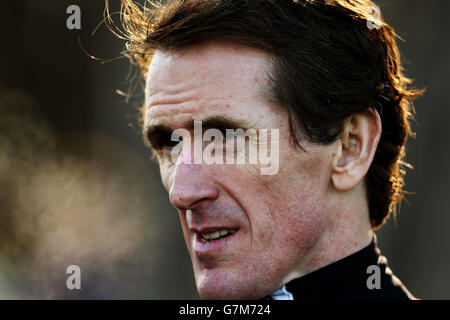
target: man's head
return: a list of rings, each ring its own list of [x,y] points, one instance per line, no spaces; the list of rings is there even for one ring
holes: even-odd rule
[[[199,293],[204,298],[259,298],[278,288],[286,282],[345,256],[370,241],[370,229],[379,227],[401,198],[404,172],[400,167],[407,137],[410,133],[411,99],[419,93],[404,86],[409,82],[402,74],[400,60],[392,29],[381,20],[370,20],[371,1],[277,1],[267,0],[245,1],[188,1],[169,1],[167,5],[144,12],[129,1],[124,1],[123,14],[125,28],[129,36],[129,50],[140,64],[146,81],[146,101],[144,111],[144,132],[158,159],[163,183],[169,192],[171,203],[178,209],[188,249],[191,255]],[[171,132],[181,128],[191,131],[193,121],[203,121],[205,128],[230,129],[279,129],[279,169],[276,175],[261,176],[259,164],[227,165],[190,163],[192,145],[183,142],[180,154],[174,159]],[[221,234],[225,237],[212,241],[204,241]]]

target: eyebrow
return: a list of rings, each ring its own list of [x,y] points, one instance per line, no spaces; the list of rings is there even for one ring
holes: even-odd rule
[[[246,121],[242,121],[234,120],[224,116],[220,115],[213,115],[215,116],[210,116],[202,120],[201,119],[203,129],[209,129],[213,128],[221,130],[230,129],[238,129],[240,128],[245,130],[250,128],[250,125]],[[187,129],[194,129],[194,120],[190,120],[184,124]]]
[[[148,147],[152,148],[157,149],[157,144],[153,141],[157,141],[158,137],[165,135],[172,134],[170,133],[174,131],[168,126],[159,124],[157,125],[144,127],[143,131],[142,131],[144,142]]]
[[[231,119],[222,115],[215,115],[213,116],[209,116],[202,120],[188,120],[183,124],[183,128],[190,130],[193,130],[194,128],[195,121],[201,121],[202,125],[202,130],[210,129],[214,128],[219,130],[225,133],[226,129],[242,129],[245,131],[251,128],[251,125],[247,121],[243,120],[237,120]],[[148,146],[153,148],[158,147],[151,141],[155,141],[158,137],[165,135],[171,135],[176,128],[162,124],[157,124],[144,127],[143,131],[143,135],[144,141]]]

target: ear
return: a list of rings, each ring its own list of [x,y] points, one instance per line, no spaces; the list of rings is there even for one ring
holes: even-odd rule
[[[370,108],[362,112],[353,115],[347,118],[343,126],[342,132],[332,156],[331,177],[334,187],[340,191],[347,191],[353,189],[363,180],[369,169],[374,157],[380,138],[382,129],[380,115],[374,110]]]

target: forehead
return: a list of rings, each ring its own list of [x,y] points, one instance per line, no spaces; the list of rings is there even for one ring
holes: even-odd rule
[[[219,111],[226,112],[227,108],[231,109],[237,104],[232,101],[244,102],[248,101],[263,102],[265,89],[268,81],[269,57],[265,52],[241,45],[228,43],[207,43],[194,46],[174,52],[156,51],[151,62],[146,83],[146,122],[156,118],[171,116],[175,119],[179,115],[189,115],[193,117],[200,112],[211,113]]]

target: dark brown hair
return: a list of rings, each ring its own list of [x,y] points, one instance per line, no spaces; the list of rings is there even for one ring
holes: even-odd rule
[[[339,137],[344,120],[351,115],[373,107],[379,113],[382,121],[382,135],[372,164],[366,177],[366,184],[372,228],[380,227],[403,197],[405,144],[411,132],[410,123],[413,117],[412,101],[422,91],[406,88],[411,81],[403,75],[399,52],[394,31],[382,18],[372,15],[377,7],[369,0],[178,0],[153,3],[147,0],[142,7],[131,0],[122,0],[121,18],[122,32],[117,34],[128,41],[127,46],[129,56],[139,65],[144,79],[154,50],[175,50],[206,41],[230,41],[264,50],[271,54],[273,66],[271,74],[273,86],[270,90],[270,97],[288,113],[292,140],[298,147],[305,138],[315,143],[331,143]],[[106,6],[106,16],[112,26],[112,18]]]

